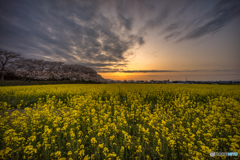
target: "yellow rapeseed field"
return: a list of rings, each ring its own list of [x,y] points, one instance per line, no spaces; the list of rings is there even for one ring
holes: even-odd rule
[[[92,159],[148,159],[210,159],[210,151],[219,152],[240,152],[240,85],[202,85],[160,84],[66,84],[61,85],[22,86],[8,87],[0,87],[0,159],[47,159],[85,159],[83,160]],[[221,158],[214,156],[215,160]]]

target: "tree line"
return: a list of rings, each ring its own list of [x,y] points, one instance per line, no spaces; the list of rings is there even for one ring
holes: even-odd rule
[[[64,64],[63,62],[57,61],[47,61],[39,59],[22,58],[20,54],[0,49],[0,70],[1,80],[3,81],[5,76],[7,76],[12,75],[15,79],[34,80],[74,80],[98,82],[104,82],[104,79],[94,70],[88,67],[77,64]]]

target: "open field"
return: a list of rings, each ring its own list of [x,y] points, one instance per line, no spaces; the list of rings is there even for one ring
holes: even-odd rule
[[[32,81],[28,82],[30,81],[18,80],[7,80],[5,81],[0,81],[0,86],[13,86],[28,85],[42,85],[57,84],[74,84],[78,83],[82,84],[95,83],[97,84],[97,82],[91,82],[75,81],[67,80],[55,81],[57,80],[53,81]]]
[[[221,152],[240,152],[240,85],[193,85],[171,84],[166,85],[162,84],[62,84],[56,85],[14,86],[0,87],[0,159],[119,159],[210,159],[210,151]],[[234,157],[225,157],[225,159],[231,159]],[[212,159],[221,159],[216,156]]]

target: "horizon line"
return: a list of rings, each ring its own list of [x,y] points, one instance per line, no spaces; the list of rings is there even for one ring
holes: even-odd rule
[[[101,73],[118,73],[116,72],[123,73],[154,73],[158,72],[156,73],[172,72],[240,72],[239,70],[123,70],[115,69],[111,69],[109,70],[100,70],[96,72]]]

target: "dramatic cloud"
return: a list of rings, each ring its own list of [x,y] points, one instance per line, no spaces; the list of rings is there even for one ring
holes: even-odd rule
[[[132,29],[132,18],[127,18],[122,14],[118,13],[119,25],[108,16],[104,15],[104,7],[101,12],[99,8],[105,5],[102,1],[41,1],[37,2],[29,1],[14,1],[10,2],[1,2],[0,21],[1,19],[0,32],[1,38],[0,40],[2,48],[22,53],[26,57],[35,57],[39,58],[50,57],[53,59],[61,60],[70,63],[77,63],[85,61],[104,62],[125,62],[124,52],[136,45],[144,45],[144,38],[139,35],[135,35],[130,32],[124,35],[118,33],[118,26],[123,25],[127,31]]]
[[[119,66],[115,63],[121,63],[123,68],[127,66],[129,53],[137,54],[136,50],[146,43],[148,43],[145,36],[152,31],[159,33],[162,38],[166,40],[176,40],[181,41],[191,39],[195,39],[218,31],[240,14],[240,0],[235,0],[207,1],[195,1],[183,0],[180,2],[177,0],[170,1],[144,0],[128,0],[122,1],[98,0],[94,1],[90,0],[74,0],[68,1],[60,0],[42,1],[20,0],[22,1],[13,0],[11,1],[0,1],[0,48],[19,53],[28,58],[37,58],[41,59],[62,61],[66,63],[72,63],[85,64],[88,66],[98,68],[104,67],[110,70],[115,67]],[[197,10],[202,12],[195,12]]]
[[[198,38],[203,36],[209,34],[217,32],[222,28],[228,23],[238,16],[240,15],[240,1],[238,0],[221,0],[216,4],[214,8],[200,19],[198,21],[199,26],[197,26],[190,32],[186,35],[180,39],[177,41],[179,41]],[[205,23],[203,22],[208,21]]]

